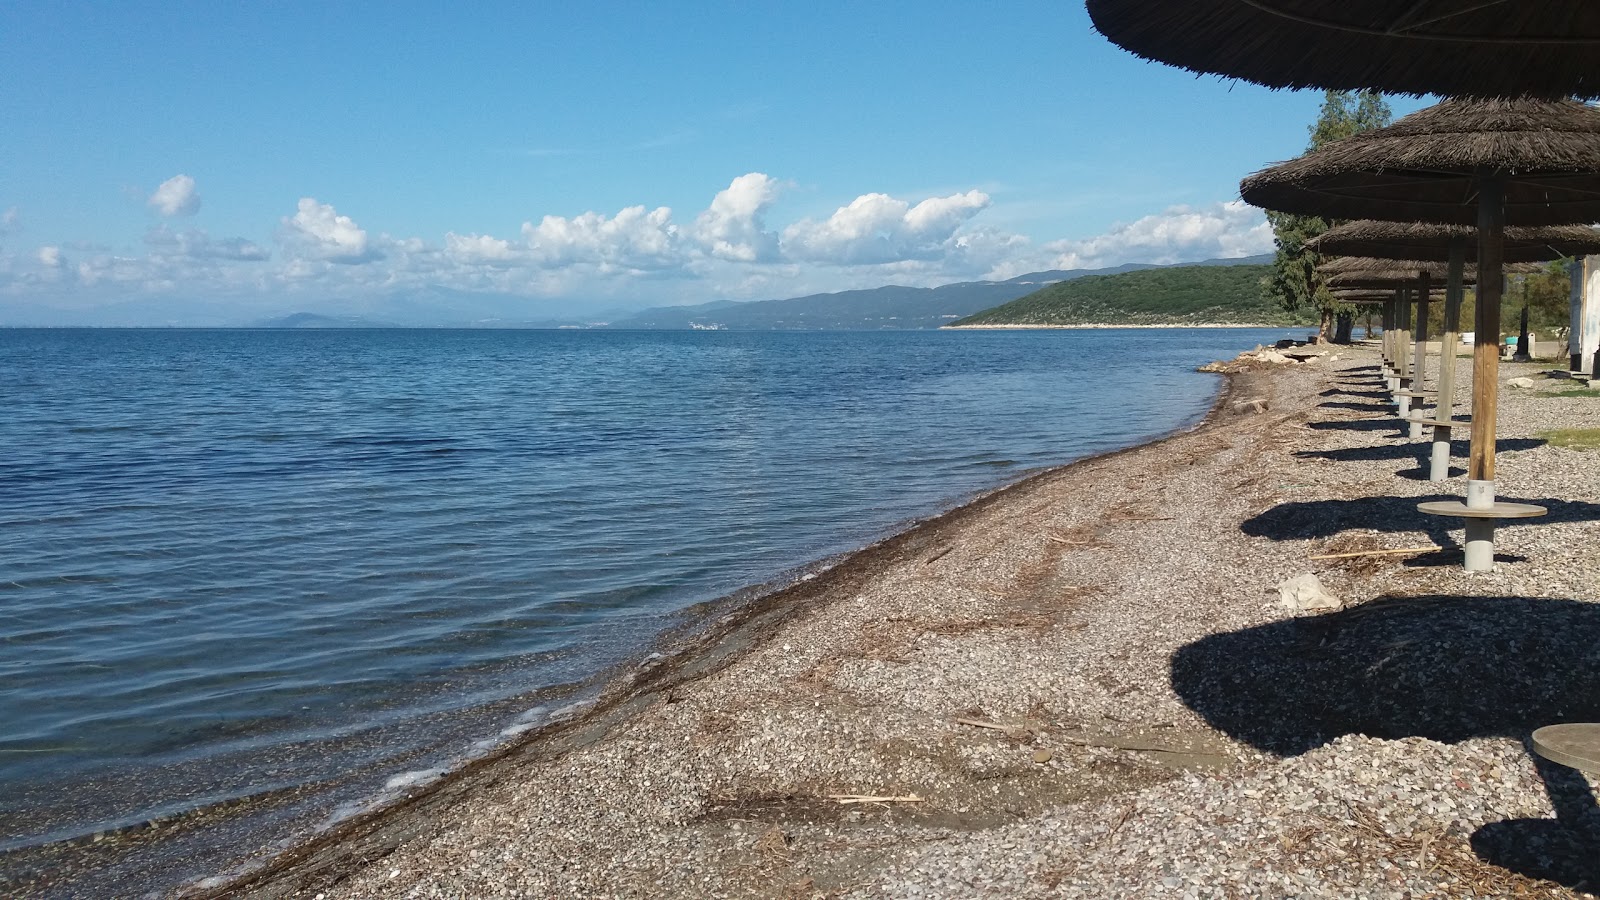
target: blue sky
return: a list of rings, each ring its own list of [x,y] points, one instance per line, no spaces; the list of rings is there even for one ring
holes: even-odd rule
[[[505,314],[598,316],[641,305],[778,297],[891,283],[929,285],[1040,270],[1252,254],[1271,246],[1259,214],[1235,203],[1240,176],[1301,151],[1321,97],[1196,77],[1134,58],[1094,34],[1080,3],[695,4],[4,4],[0,18],[0,323],[234,321],[301,310],[373,313],[382,297],[436,287],[494,295]],[[1397,115],[1420,104],[1396,99]]]

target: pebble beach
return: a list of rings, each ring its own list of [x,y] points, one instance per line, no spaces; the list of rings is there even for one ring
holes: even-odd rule
[[[1560,721],[1600,721],[1600,453],[1550,438],[1552,429],[1600,429],[1600,397],[1542,374],[1550,365],[1504,363],[1501,378],[1531,377],[1532,387],[1501,387],[1499,495],[1549,507],[1548,517],[1499,529],[1493,573],[1462,572],[1459,526],[1415,512],[1417,500],[1460,496],[1463,475],[1431,484],[1419,468],[1428,444],[1409,440],[1380,397],[1373,349],[1333,347],[1302,362],[1238,362],[1212,414],[1194,431],[1039,474],[865,549],[815,577],[756,601],[706,610],[708,618],[613,680],[598,702],[382,810],[354,818],[253,870],[192,885],[183,895],[271,898],[688,897],[1590,897],[1600,895],[1600,819],[1594,778],[1535,760],[1524,743],[1532,728]],[[1309,610],[1284,602],[1280,584],[1315,574],[1324,600]],[[1461,358],[1457,383],[1470,384],[1470,361]]]

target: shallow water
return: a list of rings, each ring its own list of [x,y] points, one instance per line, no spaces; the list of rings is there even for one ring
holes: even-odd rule
[[[1281,329],[796,333],[525,331],[0,330],[0,723],[0,849],[22,847],[273,789],[303,786],[359,767],[376,779],[440,759],[464,737],[448,724],[541,686],[576,681],[636,652],[681,609],[856,546],[1028,470],[1135,443],[1199,420],[1219,385],[1193,366],[1289,334]]]

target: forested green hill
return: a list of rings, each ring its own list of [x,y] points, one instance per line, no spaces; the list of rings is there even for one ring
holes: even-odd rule
[[[957,321],[952,325],[1068,325],[1235,324],[1287,325],[1311,323],[1315,320],[1287,313],[1262,299],[1260,283],[1271,267],[1263,265],[1178,266],[1083,278],[1055,284],[1020,298]]]

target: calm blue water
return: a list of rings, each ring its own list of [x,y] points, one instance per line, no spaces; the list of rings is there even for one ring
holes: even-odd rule
[[[457,331],[0,330],[0,849],[268,789],[305,784],[351,767],[411,766],[444,743],[450,714],[581,677],[635,653],[678,610],[862,543],[1030,469],[1137,442],[1198,419],[1219,385],[1193,366],[1287,334],[1279,330],[808,333],[798,334]]]

